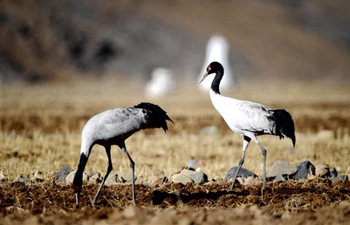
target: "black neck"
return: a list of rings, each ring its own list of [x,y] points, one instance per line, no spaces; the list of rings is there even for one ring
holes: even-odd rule
[[[215,93],[220,94],[219,87],[221,80],[223,76],[223,70],[218,70],[217,69],[216,74],[212,82],[211,87],[211,88]]]

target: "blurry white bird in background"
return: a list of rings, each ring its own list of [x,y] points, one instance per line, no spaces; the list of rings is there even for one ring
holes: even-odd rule
[[[146,84],[145,89],[145,95],[148,97],[160,97],[165,95],[168,94],[174,90],[175,86],[175,82],[174,75],[171,69],[165,68],[157,68],[155,69],[154,69],[151,75],[151,80]]]
[[[206,71],[208,65],[213,61],[217,61],[221,63],[225,69],[225,75],[221,84],[220,89],[223,91],[232,89],[235,83],[235,80],[233,70],[231,69],[230,58],[230,45],[226,38],[221,35],[213,35],[208,41],[206,48],[206,56],[201,70],[197,79],[200,80]],[[214,77],[207,77],[207,79],[200,83],[199,86],[201,90],[209,90]]]

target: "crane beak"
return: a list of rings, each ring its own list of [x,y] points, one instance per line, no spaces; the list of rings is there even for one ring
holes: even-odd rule
[[[208,76],[208,72],[206,72],[203,76],[201,80],[200,79],[199,84]]]

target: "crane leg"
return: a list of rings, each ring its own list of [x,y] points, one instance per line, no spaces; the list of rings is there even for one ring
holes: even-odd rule
[[[111,146],[105,146],[106,153],[108,158],[108,166],[106,174],[94,198],[91,202],[93,204],[95,204],[99,195],[104,184],[107,179],[108,175],[109,175],[113,168],[112,163],[110,150],[111,148]]]
[[[242,166],[244,162],[246,150],[250,142],[251,138],[250,138],[246,136],[244,136],[243,142],[243,146],[242,157],[240,161],[239,162],[238,169],[237,169],[235,174],[233,178],[233,182],[232,183],[231,188],[230,190],[232,191],[234,187],[235,181]]]
[[[266,159],[267,153],[266,149],[262,146],[260,142],[257,140],[256,142],[260,148],[262,152],[263,158],[263,186],[261,190],[261,195],[263,196],[265,188],[266,188]]]
[[[130,162],[130,166],[132,171],[132,197],[134,204],[135,202],[135,181],[134,172],[135,164],[128,152],[124,143],[121,147],[121,148],[123,151],[127,156]]]

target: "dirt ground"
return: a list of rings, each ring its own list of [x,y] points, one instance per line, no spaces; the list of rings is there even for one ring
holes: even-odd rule
[[[0,193],[1,215],[0,224],[7,224],[243,224],[275,224],[279,223],[290,224],[347,224],[350,219],[350,181],[340,181],[332,183],[326,179],[317,179],[309,181],[291,181],[280,183],[269,182],[263,198],[260,194],[261,185],[247,186],[236,185],[234,191],[229,191],[230,183],[223,182],[209,183],[203,185],[166,183],[154,186],[140,184],[136,185],[137,196],[135,205],[131,199],[131,185],[121,185],[105,186],[97,204],[93,205],[89,204],[99,185],[84,185],[79,207],[75,207],[75,200],[73,191],[70,186],[50,183],[28,185],[21,183],[9,182],[1,185]]]

